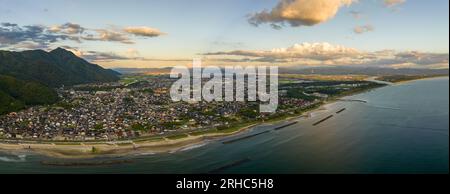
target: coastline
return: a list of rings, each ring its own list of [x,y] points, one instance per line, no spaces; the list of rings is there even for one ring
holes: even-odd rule
[[[445,78],[449,78],[449,75],[441,75],[443,76],[427,77],[416,79],[402,81],[392,83],[395,85],[397,85],[407,83],[415,81],[426,80],[434,79]]]
[[[166,137],[161,140],[148,140],[131,143],[122,144],[110,142],[89,142],[77,144],[65,144],[43,143],[10,143],[0,142],[0,152],[25,154],[26,153],[33,153],[46,156],[53,158],[68,159],[86,159],[100,157],[116,157],[132,155],[138,155],[144,153],[150,153],[154,154],[163,153],[170,153],[184,150],[190,147],[202,144],[209,140],[215,140],[241,134],[257,126],[267,124],[276,124],[284,122],[288,122],[311,114],[317,111],[322,111],[326,105],[336,102],[334,101],[329,101],[313,109],[306,111],[299,115],[294,115],[261,122],[252,122],[229,132],[216,132],[206,133],[199,135],[189,135],[185,137],[177,139],[170,139]]]
[[[144,153],[150,153],[154,154],[163,153],[171,153],[184,150],[190,147],[202,144],[209,140],[217,140],[222,138],[231,137],[235,135],[239,135],[257,126],[271,124],[278,124],[309,116],[316,112],[326,110],[328,105],[335,103],[339,99],[332,99],[321,103],[320,106],[305,111],[299,114],[284,116],[270,120],[262,121],[258,121],[241,124],[245,126],[229,132],[208,132],[198,135],[193,135],[191,134],[181,138],[175,139],[170,139],[166,137],[160,140],[146,140],[132,143],[106,142],[88,142],[77,144],[58,144],[50,143],[10,143],[0,142],[0,152],[25,154],[28,153],[36,154],[58,159],[87,159],[101,157],[117,157],[134,155],[138,155]],[[359,92],[345,96],[351,96],[360,93]],[[228,131],[226,129],[222,131]],[[363,91],[366,92],[371,90]]]
[[[170,153],[180,151],[190,147],[203,144],[209,140],[215,140],[243,133],[257,126],[267,124],[276,124],[290,121],[304,117],[308,117],[316,112],[326,110],[329,105],[338,101],[342,98],[357,95],[357,94],[370,91],[377,88],[369,88],[369,89],[354,92],[335,97],[319,103],[318,106],[297,114],[290,115],[286,115],[264,121],[255,121],[241,124],[237,128],[233,128],[222,130],[224,132],[216,131],[207,131],[194,135],[194,133],[180,135],[186,135],[186,137],[175,138],[165,137],[157,140],[147,139],[140,141],[136,141],[98,142],[74,142],[65,144],[45,143],[31,142],[33,143],[10,143],[0,142],[0,152],[19,153],[35,153],[53,158],[70,159],[84,159],[100,157],[115,157],[141,154],[146,153],[158,154],[159,153]]]
[[[243,127],[238,130],[227,133],[217,133],[205,134],[196,136],[190,135],[187,137],[176,139],[170,139],[166,138],[156,141],[144,141],[135,143],[121,144],[116,144],[104,142],[75,144],[71,145],[69,144],[63,145],[36,143],[19,143],[17,144],[0,142],[0,151],[23,153],[30,152],[54,158],[69,159],[83,159],[99,157],[113,157],[124,156],[143,153],[164,153],[180,151],[188,147],[200,144],[207,140],[218,139],[218,138],[227,137],[241,133],[257,125],[258,124],[251,124],[251,125]]]
[[[434,79],[445,78],[450,76],[448,75],[437,75],[439,76],[434,76],[418,78],[406,80],[399,81],[393,82],[391,82],[393,86],[394,85],[398,85],[411,82],[416,81],[425,80]],[[375,81],[381,81],[386,82],[382,80],[378,80],[379,77],[376,77]]]

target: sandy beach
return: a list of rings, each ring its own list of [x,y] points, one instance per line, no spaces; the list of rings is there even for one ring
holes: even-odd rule
[[[204,141],[226,137],[238,134],[256,126],[256,124],[252,124],[241,128],[235,131],[227,133],[212,133],[194,136],[194,135],[178,139],[171,139],[165,138],[157,141],[153,140],[134,142],[130,141],[124,144],[124,141],[112,142],[95,142],[75,144],[69,144],[65,145],[63,144],[41,143],[12,143],[0,142],[0,151],[13,152],[30,152],[40,154],[51,157],[60,158],[90,158],[102,156],[103,157],[109,157],[129,155],[149,152],[154,153],[161,153],[174,152],[192,146],[203,143]]]
[[[106,142],[87,142],[83,143],[73,142],[68,142],[65,144],[43,143],[31,142],[33,143],[20,143],[0,141],[0,151],[13,152],[28,152],[40,154],[51,157],[58,158],[63,158],[76,159],[83,158],[106,157],[124,156],[142,153],[166,153],[179,151],[185,148],[201,144],[208,140],[213,140],[240,134],[256,126],[264,124],[273,124],[287,122],[303,117],[310,117],[321,111],[328,109],[330,105],[336,102],[339,98],[323,102],[323,104],[316,108],[306,111],[299,115],[294,115],[280,119],[276,119],[269,121],[261,122],[254,124],[249,124],[236,130],[229,132],[223,132],[207,133],[198,135],[186,134],[189,136],[176,139],[170,139],[165,137],[161,139],[157,140],[128,141]],[[347,96],[357,95],[356,93]],[[364,93],[371,90],[363,91]]]
[[[330,104],[335,101],[330,101],[315,109],[307,111],[300,115],[293,116],[277,120],[262,122],[255,124],[250,124],[232,132],[216,133],[208,133],[200,135],[189,135],[185,137],[177,139],[172,139],[164,138],[161,140],[147,140],[135,142],[129,141],[105,142],[99,142],[73,143],[63,144],[41,143],[12,143],[0,142],[0,151],[16,153],[22,153],[26,152],[31,153],[35,153],[55,158],[78,159],[100,157],[113,157],[130,155],[144,153],[164,153],[175,152],[193,146],[205,143],[208,140],[215,140],[243,133],[256,126],[266,124],[273,124],[287,122],[303,117],[311,115],[315,112],[322,111]]]

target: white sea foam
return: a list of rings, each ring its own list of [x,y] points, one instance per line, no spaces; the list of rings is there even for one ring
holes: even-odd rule
[[[180,151],[186,151],[194,149],[205,146],[207,143],[200,143],[202,144],[197,144],[182,148]]]
[[[5,162],[25,162],[26,160],[26,155],[19,155],[15,156],[2,156],[0,157],[0,161]]]
[[[142,152],[144,153],[139,153],[135,155],[142,156],[153,155],[157,154],[153,152]]]

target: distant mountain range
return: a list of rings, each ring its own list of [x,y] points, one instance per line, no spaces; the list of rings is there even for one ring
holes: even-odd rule
[[[172,69],[171,67],[167,67],[163,68],[115,68],[114,70],[122,74],[170,74],[170,73]]]
[[[310,75],[314,74],[327,75],[368,75],[372,76],[395,75],[449,75],[449,69],[421,69],[407,68],[399,69],[376,67],[346,67],[307,67],[279,67],[279,73],[284,74],[301,74]],[[114,70],[124,74],[169,74],[172,68],[167,67],[165,68],[118,68]]]
[[[347,67],[343,66],[341,67],[317,67],[313,68],[285,67],[279,69],[279,73],[290,74],[310,74],[333,75],[350,75],[348,74],[357,75],[368,75],[372,76],[395,75],[449,75],[449,69],[428,69],[406,68],[396,69],[392,68],[378,67]]]
[[[78,57],[71,52],[61,48],[48,52],[41,50],[33,50],[20,52],[0,51],[0,75],[8,75],[21,80],[32,81],[38,82],[48,86],[55,87],[63,85],[69,86],[79,84],[99,82],[110,82],[119,80],[119,73],[112,70],[106,69],[94,64],[92,64],[83,59]]]

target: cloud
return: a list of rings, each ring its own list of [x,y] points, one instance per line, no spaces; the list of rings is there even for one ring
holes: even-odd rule
[[[363,13],[359,11],[351,11],[349,12],[352,16],[353,17],[356,19],[361,19],[361,18],[363,15]]]
[[[101,41],[120,42],[126,44],[133,44],[134,42],[125,34],[124,33],[110,30],[102,29],[97,29],[96,32],[96,34],[87,34],[87,35],[80,37],[84,40],[93,41]]]
[[[130,48],[125,51],[120,53],[109,52],[89,51],[83,50],[77,47],[67,46],[62,46],[60,47],[70,51],[75,54],[75,55],[84,59],[91,62],[98,63],[110,62],[121,61],[133,60],[134,61],[142,61],[147,62],[151,61],[160,62],[192,62],[192,59],[179,59],[175,58],[171,59],[146,58],[141,56],[139,52],[136,49]]]
[[[160,36],[166,34],[156,29],[142,26],[140,27],[128,27],[121,29],[117,30],[117,29],[113,30],[105,29],[98,29],[94,31],[97,33],[86,34],[88,35],[83,36],[82,39],[87,40],[97,41],[101,41],[120,42],[126,44],[132,44],[136,43],[130,39],[132,38],[128,35],[131,35],[145,37],[155,37]]]
[[[30,25],[21,27],[17,24],[5,22],[6,23],[0,23],[0,48],[8,47],[13,50],[32,48],[43,48],[41,49],[49,48],[52,43],[56,43],[60,41],[69,40],[81,43],[84,41],[93,41],[116,42],[127,44],[132,44],[136,43],[131,39],[135,36],[148,37],[154,37],[166,34],[156,29],[148,27],[132,27],[113,29],[90,29],[74,23],[69,22],[61,25],[46,26],[42,25]]]
[[[25,42],[21,42],[14,46],[20,50],[33,50],[40,49],[44,49],[48,46],[41,44],[37,43],[28,41],[23,41]]]
[[[361,51],[356,49],[338,45],[334,45],[327,43],[303,43],[285,48],[278,48],[270,50],[240,50],[209,53],[205,53],[204,56],[215,57],[220,57],[209,59],[214,60],[227,62],[258,63],[264,63],[284,65],[329,66],[350,66],[354,65],[365,66],[373,66],[397,68],[403,66],[415,67],[426,68],[448,67],[448,61],[449,55],[446,53],[435,53],[412,51],[399,52],[392,50],[386,50],[370,52]],[[223,56],[229,56],[229,59],[224,59]]]
[[[448,65],[449,56],[448,54],[436,53],[426,53],[415,51],[406,51],[408,52],[403,52],[395,53],[395,58],[398,62],[402,62],[406,63],[407,62],[411,62],[420,65],[428,65],[432,64],[447,63]]]
[[[136,58],[140,56],[140,54],[138,50],[131,48],[130,48],[125,52],[125,56],[129,57],[130,58]]]
[[[7,47],[17,45],[19,49],[25,44],[33,43],[37,47],[42,48],[46,48],[50,44],[56,42],[60,40],[67,40],[72,38],[68,36],[60,34],[54,34],[48,31],[45,26],[37,25],[31,25],[20,27],[19,25],[10,23],[2,23],[0,29],[0,47]]]
[[[126,32],[137,36],[151,37],[155,37],[163,35],[165,35],[166,34],[160,31],[160,30],[148,27],[142,26],[138,27],[127,27],[123,30]]]
[[[106,52],[90,51],[86,51],[81,49],[77,47],[67,46],[60,46],[63,48],[70,51],[76,55],[77,56],[89,61],[94,62],[107,62],[119,60],[126,60],[135,59],[135,58],[117,54],[112,52]]]
[[[260,12],[249,15],[248,22],[256,26],[265,23],[269,23],[273,27],[277,29],[281,28],[281,26],[288,22],[292,27],[305,26],[312,26],[329,20],[333,18],[337,13],[340,8],[344,6],[349,6],[353,3],[357,2],[359,0],[280,0],[276,7],[271,10],[264,10]]]
[[[90,51],[86,51],[88,52],[83,52],[81,56],[79,56],[83,58],[90,61],[101,62],[106,62],[120,60],[129,60],[130,58],[123,56],[110,52],[106,52]]]
[[[406,2],[406,0],[384,0],[383,3],[385,7],[393,7],[399,5],[400,5]]]
[[[1,23],[1,26],[8,27],[16,27],[19,25],[15,24],[6,22],[5,23]]]
[[[361,26],[357,26],[353,29],[354,33],[358,34],[362,34],[368,32],[374,31],[374,27],[371,25],[365,25]]]
[[[85,29],[78,24],[70,23],[65,23],[67,24],[60,25],[56,25],[49,28],[49,31],[55,33],[73,34],[81,34]]]
[[[338,58],[342,56],[350,56],[360,54],[356,49],[344,47],[339,45],[332,45],[328,43],[303,43],[301,44],[296,44],[290,47],[286,48],[276,48],[269,51],[249,51],[239,50],[227,52],[206,53],[205,55],[227,55],[242,56],[264,58],[269,59],[269,58],[273,59],[300,58],[307,58],[321,60],[325,60],[329,59]]]

